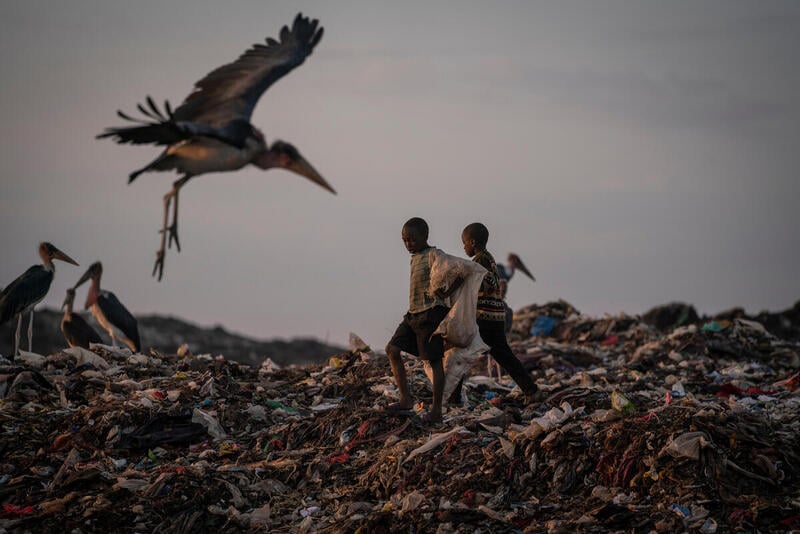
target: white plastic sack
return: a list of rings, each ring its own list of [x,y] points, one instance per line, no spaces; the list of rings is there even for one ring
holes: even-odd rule
[[[457,347],[469,347],[477,333],[476,315],[478,291],[487,270],[476,262],[447,254],[437,249],[431,266],[430,281],[430,293],[441,288],[446,289],[459,277],[464,279],[462,285],[449,297],[451,308],[448,314],[441,322],[435,333],[440,333],[448,344]]]
[[[447,288],[459,277],[464,279],[463,283],[450,297],[451,308],[434,333],[441,334],[445,341],[446,348],[443,361],[445,379],[443,397],[443,402],[447,401],[460,380],[470,368],[477,356],[489,349],[478,334],[476,319],[478,290],[487,271],[484,267],[475,262],[447,254],[437,250],[431,268],[430,292],[440,288]],[[427,376],[432,383],[432,370],[427,360],[423,365]]]
[[[478,355],[488,351],[489,347],[485,344],[479,335],[475,335],[469,347],[452,347],[445,350],[443,361],[444,374],[445,378],[443,393],[443,402],[445,405],[461,379],[468,371]],[[427,377],[432,383],[433,379],[432,369],[428,361],[423,361],[423,367]]]

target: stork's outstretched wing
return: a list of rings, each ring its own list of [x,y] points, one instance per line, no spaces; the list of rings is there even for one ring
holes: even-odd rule
[[[219,138],[223,141],[227,141],[226,131],[203,124],[185,121],[176,121],[168,101],[164,102],[163,112],[149,95],[146,99],[147,106],[140,103],[137,107],[145,118],[135,118],[121,111],[117,111],[118,117],[137,124],[137,126],[113,127],[108,128],[102,133],[96,136],[97,139],[112,137],[120,144],[145,144],[168,145],[199,135]]]
[[[45,269],[40,265],[34,265],[5,288],[0,295],[0,324],[4,323],[25,310],[29,306],[38,302],[45,296],[53,279],[53,272]]]
[[[318,22],[298,14],[294,20],[291,29],[284,25],[280,32],[280,42],[268,37],[265,44],[255,44],[235,61],[215,69],[195,84],[195,89],[174,112],[174,120],[201,123],[220,128],[237,119],[249,120],[260,97],[273,83],[304,62],[305,58],[310,55],[323,35],[323,28],[318,28]]]

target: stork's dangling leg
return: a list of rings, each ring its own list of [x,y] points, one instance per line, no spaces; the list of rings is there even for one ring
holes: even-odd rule
[[[174,239],[177,251],[180,252],[180,244],[177,231],[178,212],[179,190],[193,176],[189,175],[185,175],[184,177],[173,183],[173,189],[172,193],[174,196],[173,216],[172,223],[168,229],[169,231],[169,240],[168,245],[171,249],[172,240]]]
[[[161,244],[159,249],[157,252],[157,257],[154,266],[152,276],[156,276],[158,272],[158,280],[160,281],[163,275],[164,258],[166,246],[167,224],[172,195],[169,193],[164,196],[164,207],[163,222],[161,232]]]
[[[28,351],[32,353],[32,334],[33,324],[34,312],[35,311],[31,310],[29,319],[28,330]]]
[[[16,329],[15,333],[14,344],[14,349],[13,356],[15,357],[19,352],[19,340],[21,331],[21,327],[23,318],[23,314],[21,312],[18,316],[18,320]]]
[[[178,202],[178,194],[180,189],[193,175],[185,175],[184,177],[174,182],[173,187],[164,197],[164,212],[161,233],[161,243],[160,248],[157,252],[157,257],[152,274],[155,276],[157,272],[159,282],[163,275],[163,271],[164,259],[167,247],[171,246],[174,239],[178,252],[180,252],[180,245],[177,230]],[[173,197],[175,202],[173,213],[172,224],[168,227],[169,212]]]

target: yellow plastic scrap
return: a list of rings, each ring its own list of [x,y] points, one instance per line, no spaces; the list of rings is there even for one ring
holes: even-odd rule
[[[234,453],[239,450],[239,446],[235,443],[225,441],[220,444],[219,451],[220,456],[225,456],[230,455]]]
[[[659,480],[660,476],[654,466],[650,470],[643,473],[643,478],[647,478],[651,479],[655,481]]]

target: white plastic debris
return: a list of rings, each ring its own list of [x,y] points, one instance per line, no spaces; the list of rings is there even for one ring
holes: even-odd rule
[[[700,431],[695,431],[682,434],[668,443],[663,450],[674,457],[678,458],[682,457],[699,460],[700,449],[707,446],[711,443],[708,439],[708,435],[704,432]]]
[[[261,422],[265,422],[267,419],[266,414],[266,410],[264,406],[251,404],[245,411],[245,413],[255,420]]]
[[[91,351],[81,347],[72,347],[63,350],[63,352],[74,357],[78,366],[86,364],[90,364],[99,369],[107,369],[111,366],[106,360],[97,354]]]
[[[463,426],[459,426],[445,433],[432,434],[428,441],[423,445],[415,449],[405,458],[404,463],[410,460],[419,454],[423,454],[439,446],[447,441],[453,435],[463,432],[467,434],[473,434],[468,431]]]
[[[542,417],[534,418],[526,429],[521,434],[529,438],[535,438],[544,433],[547,433],[558,427],[573,415],[574,412],[569,403],[565,401],[558,407],[551,408]]]
[[[217,439],[224,439],[228,436],[221,425],[215,417],[197,408],[194,408],[192,416],[192,422],[198,423],[203,425],[211,436]]]
[[[20,350],[19,354],[15,357],[15,363],[21,364],[38,369],[41,369],[44,365],[46,361],[45,357],[36,353],[24,351]]]

